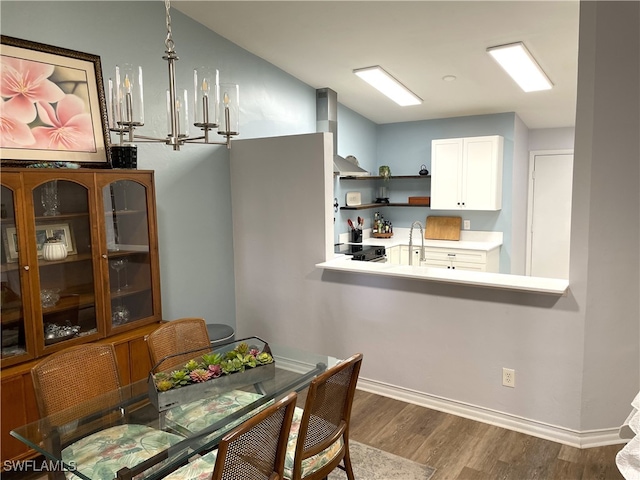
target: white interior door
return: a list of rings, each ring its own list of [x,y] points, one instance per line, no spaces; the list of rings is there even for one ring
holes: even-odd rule
[[[530,167],[529,204],[526,271],[528,275],[542,277],[569,279],[569,274],[571,208],[573,160],[573,152],[547,153],[534,152],[531,156]]]

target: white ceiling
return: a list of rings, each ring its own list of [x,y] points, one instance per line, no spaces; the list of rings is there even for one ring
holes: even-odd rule
[[[515,111],[529,128],[550,128],[575,126],[579,7],[578,0],[552,1],[398,1],[204,1],[174,0],[172,6],[234,43],[269,62],[314,88],[329,87],[337,92],[339,102],[378,124]],[[555,85],[552,90],[525,94],[502,70],[486,52],[486,47],[523,41]],[[355,76],[351,70],[379,64],[424,100],[420,106],[400,107]],[[458,78],[452,82],[442,81],[447,74]]]

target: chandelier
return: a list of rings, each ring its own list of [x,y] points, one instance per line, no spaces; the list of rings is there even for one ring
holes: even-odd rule
[[[218,70],[201,67],[194,69],[194,92],[190,100],[187,90],[177,90],[175,76],[175,63],[178,59],[172,34],[170,10],[170,0],[165,0],[167,36],[165,42],[166,49],[163,58],[168,64],[169,87],[166,93],[167,103],[167,135],[164,139],[136,134],[135,129],[144,125],[143,73],[141,67],[128,64],[115,67],[115,77],[108,80],[108,91],[109,129],[119,136],[119,146],[129,145],[135,142],[149,142],[164,143],[171,146],[176,150],[186,143],[225,145],[230,149],[232,137],[239,134],[239,88],[237,84],[220,83]],[[201,130],[202,135],[191,137],[189,130],[192,119],[194,126]],[[222,141],[210,141],[210,132],[215,131],[226,139]]]

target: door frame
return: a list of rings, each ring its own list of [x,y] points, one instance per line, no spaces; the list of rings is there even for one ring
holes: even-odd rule
[[[534,180],[533,175],[535,160],[535,156],[550,155],[574,155],[574,149],[554,149],[552,150],[535,150],[529,152],[528,186],[527,209],[526,240],[525,265],[525,276],[531,276],[531,254],[532,246],[531,235],[533,216],[533,210]]]

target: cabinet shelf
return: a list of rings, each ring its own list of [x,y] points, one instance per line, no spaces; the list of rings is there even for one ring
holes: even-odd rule
[[[429,208],[429,205],[420,204],[398,203],[392,202],[394,203],[378,203],[364,204],[356,206],[348,206],[340,207],[341,210],[359,210],[375,208],[390,207],[424,207]]]
[[[377,176],[340,176],[339,178],[342,180],[382,180],[386,177]],[[430,179],[432,175],[397,175],[395,176],[393,175],[387,178],[390,179]]]
[[[64,220],[71,220],[79,218],[85,218],[89,216],[88,212],[79,212],[75,213],[64,213],[53,216],[38,216],[34,217],[37,225],[44,224],[59,223]]]

